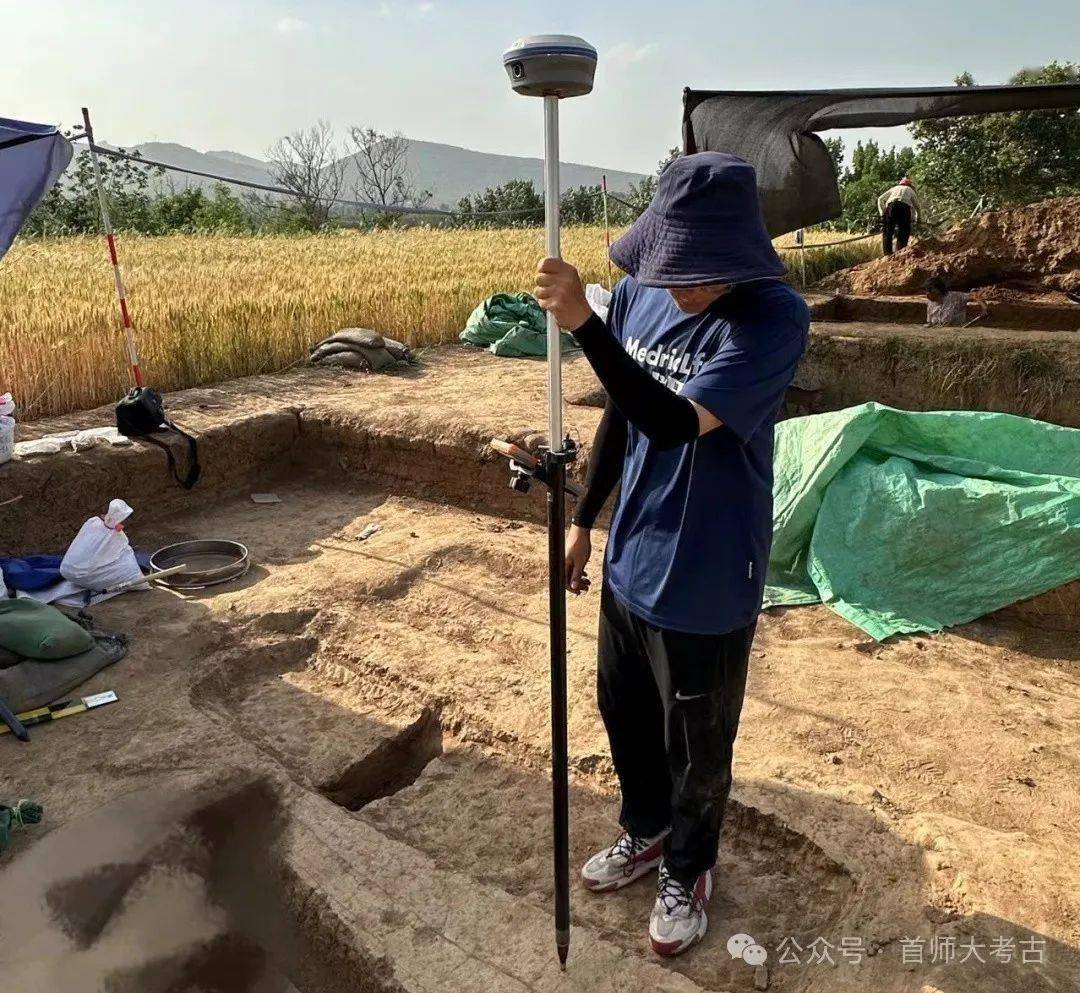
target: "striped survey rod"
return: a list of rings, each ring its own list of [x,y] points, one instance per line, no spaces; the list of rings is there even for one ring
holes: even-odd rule
[[[102,182],[98,158],[88,108],[82,107],[84,127],[90,153],[104,232],[114,275],[117,294],[125,336],[129,363],[136,387],[144,386],[134,331],[127,304],[125,287],[116,249],[115,239]]]
[[[602,195],[603,219],[605,230],[606,260],[607,258],[607,289],[611,293],[612,285],[612,268],[610,254],[610,249],[611,245],[608,206],[608,195],[606,174],[602,174]]]

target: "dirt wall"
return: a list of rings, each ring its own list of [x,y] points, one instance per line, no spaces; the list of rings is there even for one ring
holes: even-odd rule
[[[818,308],[815,319],[821,320],[922,325],[926,323],[927,303],[924,297],[893,297],[838,296]],[[1050,331],[1073,332],[1080,331],[1080,305],[1073,303],[1058,304],[1035,301],[1004,300],[987,302],[988,315],[978,323],[981,327],[1033,331]],[[939,333],[951,333],[947,328]]]
[[[198,450],[203,476],[190,492],[177,485],[168,470],[165,453],[151,444],[137,443],[125,448],[101,446],[88,450],[8,462],[0,466],[0,499],[17,498],[0,509],[0,555],[62,552],[86,519],[104,512],[110,500],[119,496],[135,508],[140,522],[149,523],[183,510],[198,508],[240,488],[256,485],[291,459],[300,429],[294,412],[281,411],[253,415],[206,426],[198,431]],[[179,441],[172,446],[180,468],[187,466],[187,442]]]
[[[989,410],[1022,415],[1074,427],[1080,426],[1080,344],[1074,344],[1069,336],[1046,332],[1013,332],[991,329],[928,329],[898,326],[868,326],[840,323],[820,323],[813,328],[807,354],[796,382],[809,396],[794,413],[811,413],[837,409],[872,400],[910,410],[957,409]]]

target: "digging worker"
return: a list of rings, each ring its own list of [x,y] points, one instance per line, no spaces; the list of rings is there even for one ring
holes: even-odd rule
[[[952,290],[941,275],[933,275],[926,282],[924,287],[927,300],[927,315],[926,326],[965,326],[971,322],[985,318],[989,311],[987,304],[965,292]],[[968,309],[973,309],[974,313],[969,323]]]
[[[652,948],[662,955],[677,955],[704,937],[721,824],[732,780],[732,751],[743,701],[750,648],[761,603],[772,534],[772,473],[774,420],[805,346],[810,316],[802,298],[782,278],[786,270],[766,235],[752,166],[735,156],[707,151],[678,158],[662,173],[654,201],[609,253],[628,275],[616,285],[606,324],[590,310],[577,271],[568,262],[546,258],[538,269],[536,297],[578,341],[609,396],[589,457],[586,493],[578,503],[567,545],[568,586],[577,594],[589,588],[590,529],[617,482],[622,482],[607,541],[598,638],[598,701],[622,791],[621,836],[584,863],[584,884],[597,892],[620,889],[659,867],[657,896],[648,925]]]
[[[877,204],[882,223],[883,249],[885,255],[893,254],[894,238],[896,247],[902,249],[907,247],[912,230],[919,217],[920,205],[913,185],[910,179],[905,176],[894,186],[882,193]]]

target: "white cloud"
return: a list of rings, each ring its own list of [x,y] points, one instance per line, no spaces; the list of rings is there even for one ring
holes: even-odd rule
[[[276,30],[281,33],[292,33],[305,30],[309,26],[307,22],[297,17],[289,16],[284,16],[277,21]]]
[[[403,3],[398,0],[380,0],[378,7],[378,14],[386,20],[403,14],[407,19],[414,21],[425,18],[435,10],[436,4],[431,0],[420,0],[416,2]]]
[[[649,58],[659,47],[657,43],[651,42],[640,45],[629,42],[620,42],[614,46],[605,54],[604,61],[617,66],[622,66],[641,62]]]

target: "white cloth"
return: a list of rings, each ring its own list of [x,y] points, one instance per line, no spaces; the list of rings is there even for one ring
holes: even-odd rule
[[[49,604],[55,603],[78,607],[92,606],[110,599],[125,591],[103,592],[93,592],[84,587],[67,580],[61,580],[41,590],[31,591],[16,591],[16,598],[27,598]]]
[[[592,310],[602,319],[606,321],[612,294],[600,284],[588,284],[585,289],[586,298]]]
[[[78,432],[65,432],[44,436],[38,439],[16,443],[14,447],[14,456],[22,458],[43,455],[54,455],[66,448],[70,448],[76,452],[91,448],[98,444],[106,443],[112,446],[127,446],[132,444],[131,439],[123,435],[113,426],[82,430]]]

